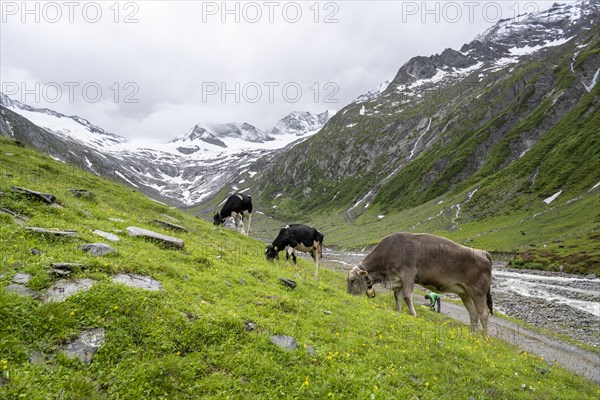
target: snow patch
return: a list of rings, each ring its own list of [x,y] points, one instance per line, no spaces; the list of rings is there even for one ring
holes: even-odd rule
[[[551,204],[558,196],[562,194],[562,190],[560,190],[560,191],[547,198],[542,201],[547,204]]]
[[[598,69],[595,73],[592,79],[592,82],[588,85],[582,82],[582,83],[587,91],[589,92],[593,89],[597,82],[600,72],[600,68],[598,68]]]
[[[593,186],[593,187],[588,190],[588,194],[589,193],[598,188],[599,186],[600,188],[600,182],[598,182],[598,183]]]

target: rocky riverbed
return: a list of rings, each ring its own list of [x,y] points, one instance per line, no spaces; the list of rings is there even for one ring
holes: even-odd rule
[[[525,321],[530,324],[556,332],[596,347],[600,347],[600,279],[591,276],[586,278],[574,275],[541,271],[526,271],[496,267],[493,272],[492,292],[495,308],[503,313]]]

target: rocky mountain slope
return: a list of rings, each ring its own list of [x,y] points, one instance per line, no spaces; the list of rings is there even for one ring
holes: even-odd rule
[[[465,220],[478,220],[526,208],[529,202],[540,202],[560,192],[559,203],[598,187],[600,165],[598,149],[599,104],[597,79],[600,69],[600,6],[597,2],[584,1],[555,5],[546,11],[499,22],[459,50],[447,49],[440,54],[415,57],[403,65],[383,92],[373,91],[340,110],[317,135],[287,151],[272,156],[268,165],[257,177],[256,197],[275,214],[284,219],[288,216],[338,212],[350,223],[369,210],[380,217],[427,203],[442,195],[463,193],[469,204]]]
[[[168,143],[140,148],[130,145],[125,138],[106,131],[77,116],[67,116],[52,110],[35,108],[11,99],[0,92],[0,134],[41,150],[57,159],[86,170],[127,184],[158,200],[180,206],[193,205],[217,192],[226,186],[228,190],[236,190],[231,184],[232,179],[241,175],[250,177],[257,173],[249,168],[252,163],[271,152],[308,137],[317,132],[332,115],[328,112],[317,114],[294,112],[280,120],[268,133],[246,123],[213,124],[206,127],[195,125],[188,134],[176,138]]]

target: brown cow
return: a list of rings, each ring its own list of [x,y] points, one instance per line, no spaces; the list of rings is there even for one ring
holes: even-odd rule
[[[410,314],[416,316],[412,298],[414,284],[416,283],[436,292],[452,292],[460,296],[470,316],[471,331],[475,332],[479,320],[482,324],[484,335],[487,335],[488,317],[492,313],[491,282],[492,261],[488,252],[463,246],[445,238],[427,234],[395,233],[383,239],[370,254],[348,272],[347,279],[347,289],[349,294],[358,295],[367,292],[370,296],[374,295],[372,284],[381,283],[386,287],[393,290],[396,303],[396,310],[401,311],[403,298],[406,303]]]

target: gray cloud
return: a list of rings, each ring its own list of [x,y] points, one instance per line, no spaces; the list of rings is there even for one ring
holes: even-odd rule
[[[198,122],[249,122],[263,129],[273,126],[278,119],[294,110],[320,111],[340,108],[385,80],[393,78],[399,67],[413,56],[437,54],[447,47],[458,48],[501,18],[511,18],[521,13],[549,8],[553,2],[509,1],[472,2],[423,1],[245,2],[156,1],[116,2],[37,2],[5,1],[1,2],[0,71],[1,89],[15,99],[34,106],[51,108],[67,114],[77,114],[104,128],[133,140],[167,141],[186,132]]]

